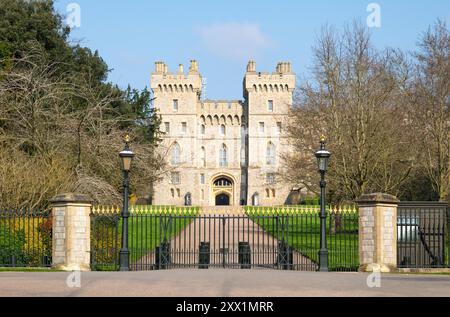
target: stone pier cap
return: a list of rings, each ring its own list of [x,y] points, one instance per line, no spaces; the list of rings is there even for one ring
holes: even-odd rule
[[[376,204],[374,203],[398,204],[400,201],[394,196],[389,194],[383,193],[373,193],[369,194],[365,194],[359,197],[356,201],[359,204]]]
[[[63,194],[59,194],[54,197],[50,200],[50,203],[54,205],[63,204],[75,203],[80,204],[92,204],[93,200],[88,196],[83,194],[69,193],[65,193]]]

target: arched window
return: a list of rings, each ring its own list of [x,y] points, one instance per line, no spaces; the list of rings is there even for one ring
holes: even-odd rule
[[[223,136],[227,135],[226,134],[226,129],[225,125],[221,125],[220,128],[220,134]]]
[[[271,142],[269,142],[267,146],[266,159],[268,165],[275,165],[275,145]]]
[[[225,144],[223,144],[220,149],[219,154],[219,163],[220,167],[226,167],[228,165],[227,152],[227,148]]]
[[[232,181],[230,179],[223,177],[214,181],[214,186],[221,187],[228,187],[232,186]]]
[[[171,154],[171,164],[174,165],[178,165],[180,162],[180,157],[181,149],[178,143],[174,143],[172,147]]]
[[[201,147],[200,158],[200,163],[202,167],[205,167],[206,165],[206,152],[205,147]]]
[[[205,126],[203,123],[201,126],[201,134],[204,135],[205,133]]]
[[[270,190],[268,189],[266,189],[266,198],[270,198]]]
[[[252,197],[252,205],[255,206],[259,206],[259,193],[254,193]]]
[[[192,206],[192,196],[190,192],[188,192],[185,196],[184,198],[185,202],[185,206]]]

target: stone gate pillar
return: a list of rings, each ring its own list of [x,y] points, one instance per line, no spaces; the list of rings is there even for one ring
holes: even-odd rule
[[[390,272],[396,270],[397,266],[397,208],[399,201],[396,197],[388,194],[380,193],[368,194],[362,196],[356,200],[359,207],[359,250],[360,264],[359,271],[366,272],[380,271],[381,272]]]
[[[69,193],[55,196],[51,201],[52,211],[52,226],[53,230],[52,239],[52,267],[59,270],[70,271],[90,271],[90,221],[91,201],[88,196],[77,194]]]

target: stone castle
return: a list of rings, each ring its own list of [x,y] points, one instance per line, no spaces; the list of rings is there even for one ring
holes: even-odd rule
[[[151,75],[151,88],[155,97],[154,106],[158,109],[162,119],[162,130],[164,134],[161,148],[165,150],[170,170],[154,187],[153,205],[193,205],[198,206],[247,205],[281,205],[287,203],[293,185],[285,183],[279,174],[282,163],[282,153],[288,151],[290,147],[285,129],[296,83],[296,75],[292,72],[291,63],[279,62],[274,73],[257,72],[255,61],[249,61],[243,82],[243,100],[207,100],[202,98],[203,81],[197,61],[192,60],[187,74],[180,64],[177,73],[170,73],[165,62],[156,62],[154,71]]]

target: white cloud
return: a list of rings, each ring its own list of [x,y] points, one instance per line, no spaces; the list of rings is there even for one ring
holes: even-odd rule
[[[198,28],[198,32],[206,49],[212,53],[223,58],[244,61],[251,58],[255,58],[261,54],[264,49],[269,48],[272,44],[270,40],[261,30],[259,25],[248,23],[228,22],[209,25]]]

